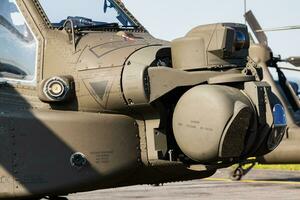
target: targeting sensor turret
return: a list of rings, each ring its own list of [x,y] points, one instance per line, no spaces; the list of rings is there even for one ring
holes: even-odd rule
[[[200,26],[193,29],[182,38],[176,39],[172,42],[172,55],[173,67],[177,69],[190,70],[200,69],[217,66],[229,66],[236,65],[243,66],[247,61],[248,51],[250,43],[247,27],[242,24],[222,23]]]

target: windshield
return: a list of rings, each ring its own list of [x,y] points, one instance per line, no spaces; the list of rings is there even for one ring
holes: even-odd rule
[[[290,90],[287,89],[286,86],[281,83],[278,72],[277,72],[276,68],[269,68],[269,69],[276,84],[280,92],[285,99],[289,106],[289,107],[293,114],[296,120],[300,122],[300,110],[296,102],[294,101],[300,101],[300,70],[296,68],[292,68],[288,69],[283,66],[280,70],[284,75],[289,84],[290,88]],[[293,92],[296,96],[294,100],[293,96],[289,96],[290,92]],[[299,98],[297,98],[298,95]]]
[[[29,81],[34,80],[35,73],[36,59],[36,54],[37,46],[36,41],[22,14],[16,4],[16,0],[0,0],[0,78],[8,78],[24,80]]]
[[[286,78],[289,82],[291,84],[292,88],[297,96],[300,98],[300,70],[294,69],[281,69],[281,70],[284,74]],[[269,69],[271,73],[273,78],[278,85],[279,83],[279,79],[278,74],[275,68],[269,68]]]
[[[84,26],[93,27],[99,26],[104,27],[112,27],[112,25],[119,27],[135,27],[137,26],[130,17],[129,17],[122,11],[117,3],[113,0],[50,0],[39,0],[43,8],[49,19],[54,27],[62,27],[64,23],[67,19],[71,19],[76,27],[86,27]]]

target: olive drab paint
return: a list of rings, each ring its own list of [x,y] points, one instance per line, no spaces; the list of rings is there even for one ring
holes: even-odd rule
[[[230,166],[253,156],[262,156],[273,150],[280,142],[282,138],[273,135],[283,135],[284,131],[273,124],[272,108],[276,105],[282,105],[269,84],[259,78],[260,67],[252,64],[248,57],[250,42],[247,28],[244,24],[224,23],[213,24],[196,27],[183,37],[170,42],[154,38],[132,15],[125,7],[121,1],[113,0],[108,1],[137,26],[133,28],[109,27],[93,30],[80,30],[74,26],[72,19],[66,21],[63,28],[56,28],[52,25],[38,0],[16,0],[18,6],[37,42],[37,50],[36,73],[34,81],[28,82],[4,77],[0,89],[0,199],[26,198],[63,195],[76,192],[140,184],[150,184],[197,179],[212,176],[217,169]]]

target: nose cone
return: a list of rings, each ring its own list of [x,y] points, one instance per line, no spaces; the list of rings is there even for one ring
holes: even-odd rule
[[[177,142],[182,151],[189,157],[195,161],[203,162],[216,161],[222,158],[232,158],[241,156],[247,142],[245,140],[248,132],[248,128],[252,126],[251,119],[255,111],[250,102],[239,90],[225,86],[207,85],[209,86],[197,86],[191,89],[182,96],[176,106],[173,117],[173,125],[174,135]]]

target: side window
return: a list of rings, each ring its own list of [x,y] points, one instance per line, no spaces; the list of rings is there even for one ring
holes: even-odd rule
[[[281,69],[285,76],[287,80],[288,80],[292,87],[296,95],[298,95],[300,99],[300,70],[296,69],[295,70],[289,69]],[[270,71],[273,77],[273,78],[278,85],[279,87],[279,81],[278,74],[275,68],[269,68]]]
[[[23,16],[20,12],[15,1],[16,0],[0,0],[0,78],[8,78],[26,80],[34,80],[35,76],[36,54],[37,43],[31,31],[27,25]]]
[[[300,97],[300,71],[296,70],[291,70],[286,69],[282,70],[285,75],[287,79],[290,83],[296,94]]]

